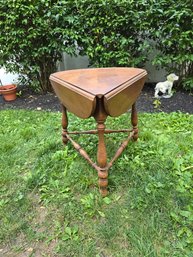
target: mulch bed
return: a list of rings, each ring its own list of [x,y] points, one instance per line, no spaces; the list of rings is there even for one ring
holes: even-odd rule
[[[156,108],[154,93],[154,85],[145,85],[141,94],[137,101],[137,110],[141,112],[148,112],[152,113],[155,112],[168,112],[166,113],[178,111],[185,113],[193,114],[193,95],[183,91],[179,91],[175,93],[171,98],[165,99],[159,99],[160,103]],[[9,102],[4,101],[2,96],[0,96],[0,110],[9,109],[27,109],[32,110],[61,111],[60,104],[58,99],[54,93],[41,94],[37,94],[33,93],[30,89],[26,88],[21,88],[21,96],[16,99],[15,101]]]

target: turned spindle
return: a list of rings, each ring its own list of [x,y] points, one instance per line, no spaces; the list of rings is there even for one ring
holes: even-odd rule
[[[66,107],[64,105],[60,105],[62,106],[62,141],[64,145],[66,145],[68,141],[68,138],[66,136],[67,134],[68,120]]]
[[[132,106],[131,117],[131,121],[134,133],[133,138],[134,141],[137,141],[138,137],[138,126],[137,128],[138,123],[138,119],[136,107],[135,102]]]
[[[98,98],[97,101],[98,103],[96,112],[94,117],[97,123],[98,139],[97,158],[97,162],[99,167],[98,176],[99,180],[98,182],[100,191],[102,196],[105,197],[108,193],[107,188],[108,184],[108,180],[107,161],[107,155],[105,141],[104,135],[105,131],[105,123],[107,116],[107,115],[105,112],[103,104],[103,98]]]

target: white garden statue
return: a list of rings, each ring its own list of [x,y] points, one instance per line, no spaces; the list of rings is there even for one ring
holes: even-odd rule
[[[160,82],[156,84],[154,97],[157,98],[170,98],[172,95],[172,89],[174,81],[176,81],[180,78],[178,76],[173,73],[167,76],[167,80],[163,82]]]

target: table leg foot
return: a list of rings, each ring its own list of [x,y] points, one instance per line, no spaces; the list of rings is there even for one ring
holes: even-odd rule
[[[108,186],[108,171],[106,170],[102,171],[101,169],[99,172],[98,170],[98,175],[99,181],[98,179],[99,190],[101,194],[103,197],[107,196],[108,192],[107,188]]]
[[[107,188],[100,188],[99,191],[102,197],[106,197],[108,195],[108,191]]]
[[[67,136],[66,138],[68,124],[68,120],[66,107],[63,105],[62,106],[62,141],[64,145],[66,145],[68,141]]]

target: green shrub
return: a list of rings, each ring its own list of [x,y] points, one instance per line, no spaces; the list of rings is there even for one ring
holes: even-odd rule
[[[153,39],[156,45],[156,48],[160,51],[154,60],[154,64],[160,65],[168,70],[168,72],[174,72],[180,76],[179,84],[182,84],[185,88],[190,90],[193,89],[193,32],[192,28],[193,26],[193,16],[192,1],[184,0],[177,0],[179,1],[171,0],[165,0],[157,1],[153,0],[148,11],[149,29],[149,37]]]
[[[7,71],[19,73],[22,80],[27,80],[28,84],[33,85],[36,89],[40,89],[44,92],[51,91],[51,86],[49,80],[49,75],[56,70],[56,62],[61,59],[61,51],[73,53],[75,51],[74,42],[70,29],[70,24],[68,20],[63,20],[61,26],[58,16],[58,11],[57,0],[42,0],[38,1],[24,0],[2,0],[0,3],[0,29],[1,33],[0,40],[0,66],[4,66]],[[73,8],[73,1],[63,1],[63,13],[67,16],[69,12],[72,12]]]
[[[101,0],[97,1],[93,0],[84,0],[80,1],[77,1],[77,12],[78,18],[77,29],[79,32],[80,37],[77,44],[80,46],[80,53],[88,55],[92,65],[99,67],[108,66],[142,66],[147,57],[146,51],[147,45],[143,35],[144,31],[143,28],[145,21],[141,20],[141,15],[146,8],[146,4],[143,0],[137,1],[119,0]]]
[[[126,66],[142,67],[148,57],[149,43],[152,38],[156,48],[159,52],[153,61],[154,64],[164,67],[169,72],[174,72],[180,76],[179,84],[182,84],[185,89],[193,90],[193,33],[192,29],[193,21],[192,2],[187,0],[183,1],[165,0],[158,1],[154,0],[149,1],[145,0],[134,1],[130,0],[82,0],[76,1],[68,0],[42,0],[38,1],[26,0],[2,0],[0,3],[0,29],[2,32],[0,38],[0,66],[4,66],[9,71],[19,73],[21,78],[44,92],[51,90],[49,79],[49,75],[56,70],[56,64],[61,58],[62,52],[66,52],[72,54],[76,54],[77,46],[81,55],[85,54],[89,57],[91,65],[99,67]]]

